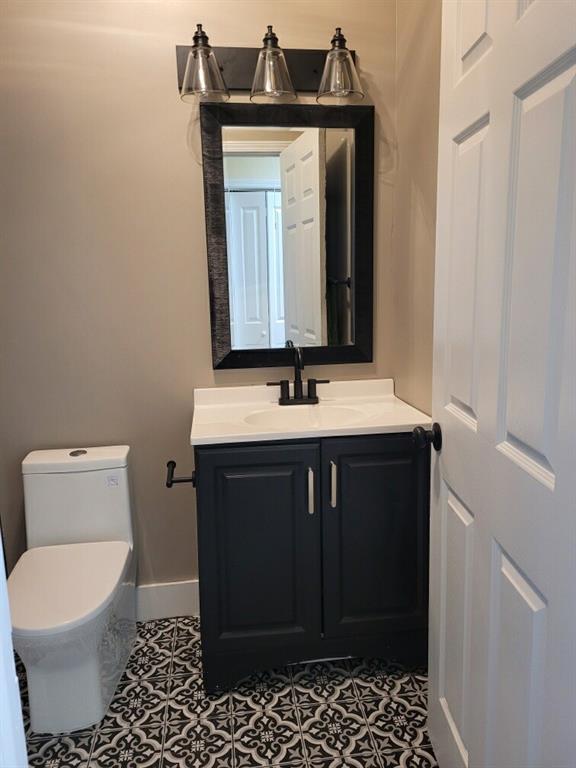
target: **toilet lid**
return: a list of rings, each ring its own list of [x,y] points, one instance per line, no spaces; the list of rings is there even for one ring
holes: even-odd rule
[[[67,630],[85,622],[101,611],[112,601],[117,587],[126,573],[131,549],[128,543],[118,541],[46,546],[33,548],[25,552],[17,563],[8,580],[8,590],[13,632],[21,635],[52,634]]]

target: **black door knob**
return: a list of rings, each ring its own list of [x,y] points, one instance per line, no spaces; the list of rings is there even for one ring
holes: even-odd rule
[[[412,433],[414,444],[417,449],[422,449],[432,445],[438,453],[442,447],[442,431],[439,423],[434,422],[431,429],[427,430],[420,426],[414,428]]]

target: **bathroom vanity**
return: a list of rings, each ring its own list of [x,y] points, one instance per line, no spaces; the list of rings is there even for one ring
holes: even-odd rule
[[[429,448],[413,440],[413,427],[430,427],[429,417],[395,398],[390,379],[319,384],[320,405],[289,407],[278,406],[274,390],[262,386],[196,390],[191,442],[195,447],[203,666],[207,691],[223,690],[253,671],[312,659],[351,656],[400,656],[414,660],[425,660],[427,644],[427,612]]]
[[[205,104],[200,106],[213,368],[295,367],[293,384],[284,379],[273,386],[196,389],[191,443],[195,448],[203,666],[207,691],[226,688],[253,671],[312,659],[364,655],[426,659],[427,611],[429,449],[422,430],[430,426],[430,418],[395,397],[391,379],[326,383],[309,378],[304,392],[303,365],[370,362],[373,356],[373,262],[374,110],[372,106]],[[174,462],[169,462],[168,485],[188,478],[173,478]]]

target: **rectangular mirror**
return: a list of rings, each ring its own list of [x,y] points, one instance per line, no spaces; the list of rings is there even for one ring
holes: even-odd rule
[[[289,365],[293,357],[285,348],[287,339],[304,349],[305,363],[359,362],[372,360],[373,108],[287,105],[201,104],[201,117],[214,368]]]

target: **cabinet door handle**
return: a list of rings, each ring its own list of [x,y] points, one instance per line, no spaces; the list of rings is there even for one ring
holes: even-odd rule
[[[337,466],[334,461],[330,461],[331,483],[330,502],[330,506],[335,509],[337,505]]]
[[[314,471],[310,466],[308,469],[308,514],[313,515],[315,511],[314,486]]]

